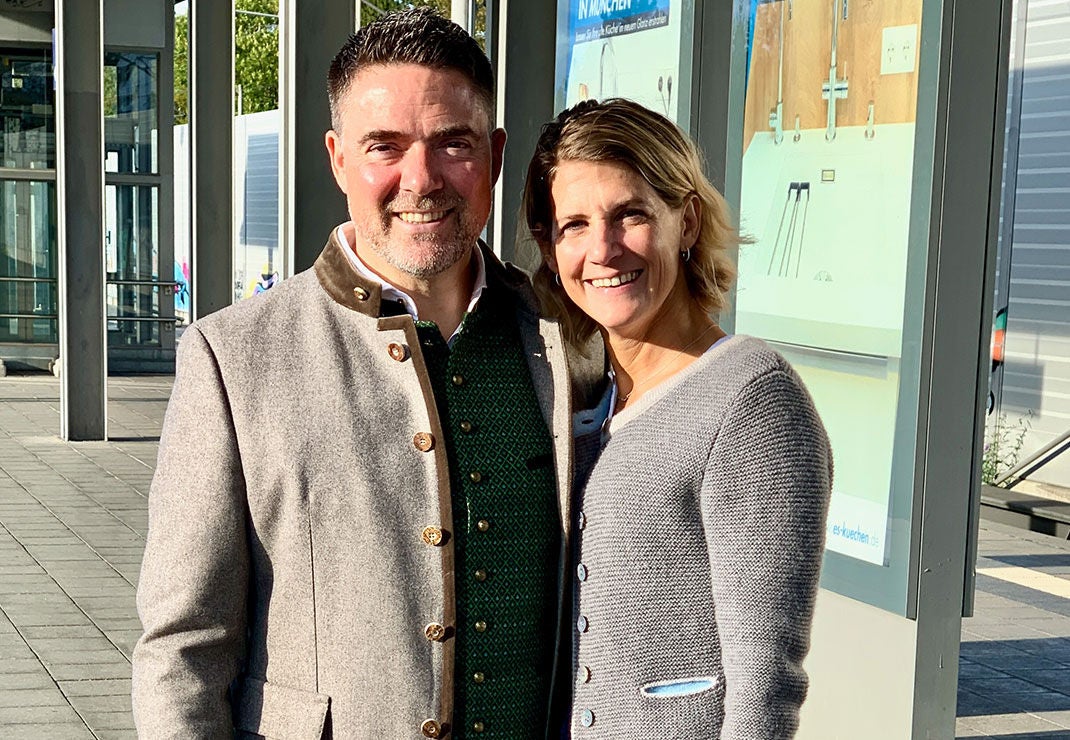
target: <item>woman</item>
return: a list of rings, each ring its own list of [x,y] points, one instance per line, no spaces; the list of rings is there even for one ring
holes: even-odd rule
[[[569,341],[579,348],[598,331],[605,343],[612,379],[603,449],[574,508],[575,580],[571,732],[573,738],[720,738],[743,740],[792,737],[808,686],[801,663],[808,649],[831,481],[831,455],[824,430],[802,381],[782,357],[758,339],[727,335],[709,315],[725,307],[725,293],[734,275],[729,249],[738,243],[723,199],[703,176],[701,158],[692,142],[669,120],[629,101],[582,102],[544,127],[528,172],[524,200],[527,224],[544,257],[534,280],[549,313],[560,321]]]

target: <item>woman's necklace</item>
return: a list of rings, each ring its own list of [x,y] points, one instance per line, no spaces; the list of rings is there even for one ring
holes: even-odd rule
[[[632,389],[626,394],[618,394],[616,401],[616,405],[618,410],[627,403],[629,399],[635,392],[638,387],[649,385],[665,371],[671,367],[685,352],[696,344],[712,330],[718,326],[715,322],[704,330],[686,345],[669,357],[665,362],[659,363],[655,372],[649,375],[640,382],[633,382]]]

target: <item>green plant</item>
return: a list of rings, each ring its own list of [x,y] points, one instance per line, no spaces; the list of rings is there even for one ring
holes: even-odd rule
[[[985,429],[981,473],[981,483],[992,485],[1005,472],[1018,463],[1025,436],[1029,429],[1028,417],[1032,415],[1030,411],[1026,416],[1018,418],[1013,424],[1009,423],[1006,414],[1001,413],[987,424]]]

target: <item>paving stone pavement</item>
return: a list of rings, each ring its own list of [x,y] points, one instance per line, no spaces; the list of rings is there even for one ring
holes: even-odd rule
[[[160,429],[172,379],[166,376],[109,379],[109,442],[66,443],[59,440],[59,382],[48,375],[0,377],[0,727],[4,740],[135,738],[130,709],[130,654],[140,630],[133,601],[147,524],[147,496],[157,452]],[[978,565],[976,616],[963,622],[956,737],[1010,740],[1070,740],[1070,543],[982,521]]]

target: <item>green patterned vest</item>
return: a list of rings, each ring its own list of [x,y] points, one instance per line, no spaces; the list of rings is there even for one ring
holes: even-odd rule
[[[555,638],[560,530],[552,454],[552,441],[538,403],[512,307],[487,288],[474,312],[466,316],[452,347],[448,347],[434,323],[416,322],[443,429],[450,471],[455,557],[456,609],[455,696],[452,738],[543,738],[545,734]]]

